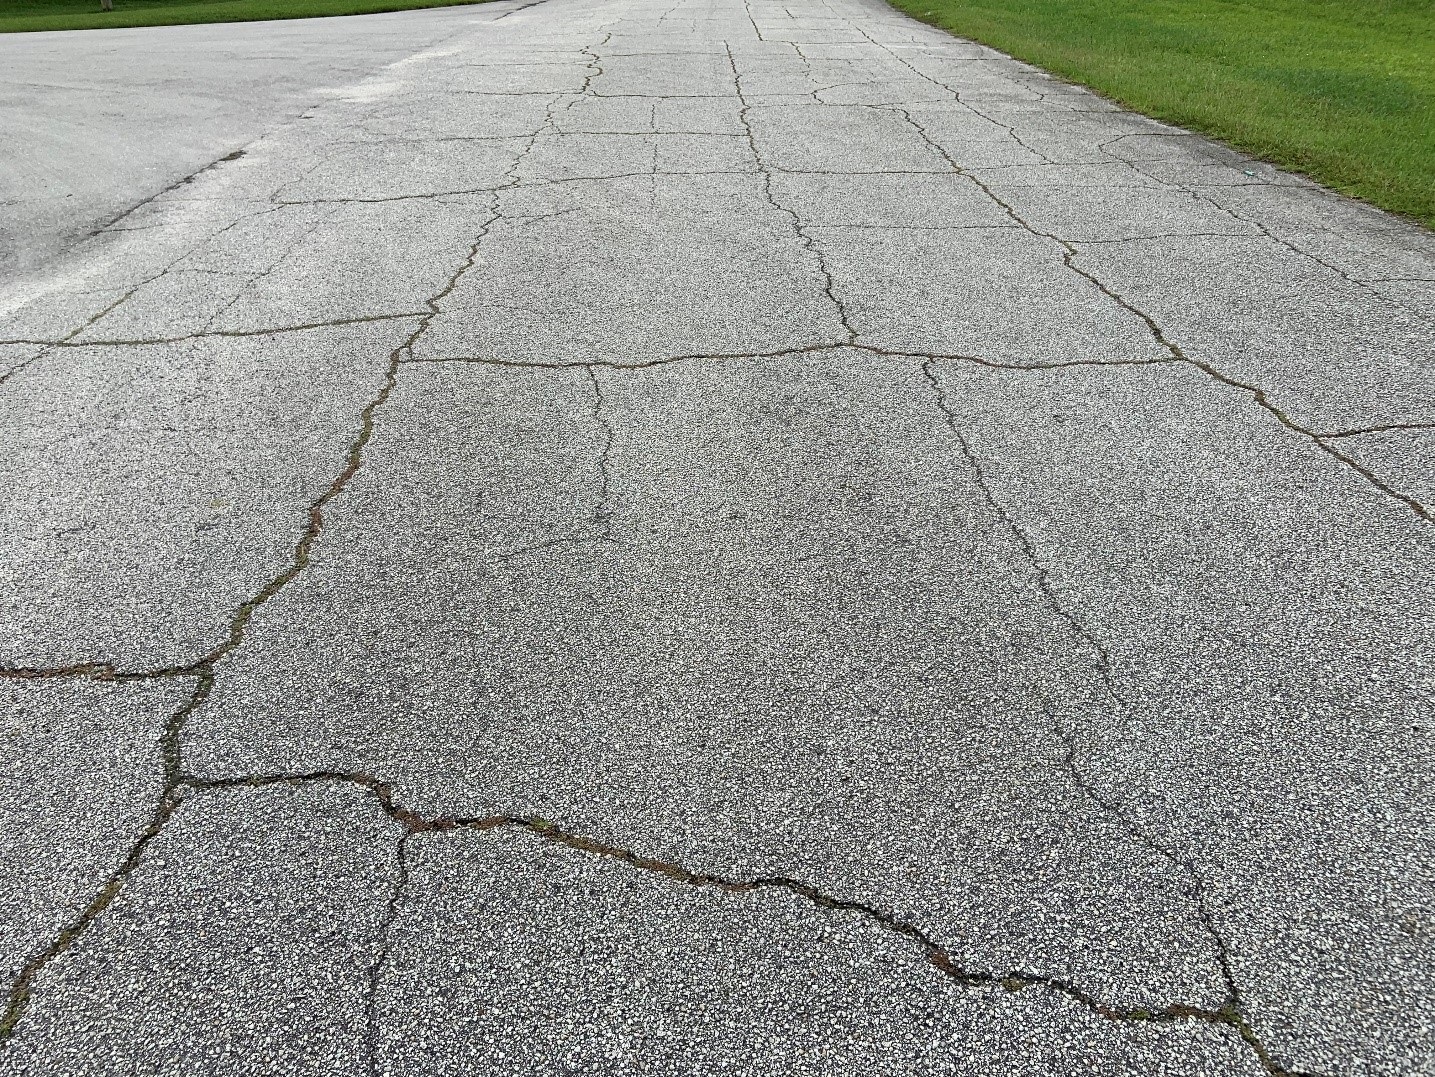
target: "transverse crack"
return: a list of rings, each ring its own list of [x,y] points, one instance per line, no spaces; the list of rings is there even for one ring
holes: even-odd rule
[[[1192,1022],[1228,1028],[1238,1035],[1272,1077],[1316,1077],[1286,1068],[1276,1061],[1236,1006],[1228,1004],[1216,1009],[1174,1002],[1158,1009],[1113,1005],[1064,978],[1017,969],[989,970],[964,966],[920,925],[873,905],[831,894],[803,881],[784,876],[736,877],[690,869],[677,862],[653,857],[566,828],[537,816],[495,815],[476,817],[423,815],[401,804],[391,783],[361,772],[318,771],[210,779],[186,778],[183,790],[203,792],[330,783],[359,787],[400,827],[399,846],[414,835],[521,830],[551,844],[613,860],[676,883],[735,895],[767,891],[784,892],[824,911],[851,913],[915,945],[932,967],[941,975],[963,988],[983,989],[999,987],[1011,992],[1029,989],[1043,990],[1077,1003],[1105,1020],[1131,1024]],[[380,956],[371,970],[370,981],[376,988],[387,949],[387,936],[409,880],[403,852],[381,930]],[[370,996],[370,1029],[375,1028]]]

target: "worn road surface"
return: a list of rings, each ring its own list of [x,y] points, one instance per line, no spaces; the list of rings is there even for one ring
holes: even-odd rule
[[[471,7],[430,11],[421,19],[400,13],[348,19],[315,19],[84,32],[33,33],[0,37],[0,262],[0,286],[43,265],[59,251],[132,210],[136,204],[264,134],[275,123],[299,115],[328,94],[473,23]]]
[[[0,862],[0,963],[7,981],[0,1076],[525,1074],[1407,1075],[1435,1073],[1435,804],[1431,742],[1435,655],[1435,239],[1428,233],[899,16],[873,0],[551,0],[394,17],[370,68],[297,113],[277,90],[256,137],[212,163],[11,281],[0,303]]]

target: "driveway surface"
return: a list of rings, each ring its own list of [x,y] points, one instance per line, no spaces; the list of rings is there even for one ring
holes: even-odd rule
[[[0,36],[0,276],[3,285],[41,266],[77,240],[114,221],[138,203],[323,101],[330,90],[347,85],[473,23],[473,8],[436,9],[420,18],[404,13],[344,19],[316,19]]]
[[[1435,499],[1435,241],[1425,232],[904,18],[872,0],[551,1],[409,15],[414,49],[247,143],[11,285],[0,324],[0,553],[0,964],[8,981],[0,1075],[921,1074],[1398,1075],[1435,1073],[1435,793],[1431,753]]]

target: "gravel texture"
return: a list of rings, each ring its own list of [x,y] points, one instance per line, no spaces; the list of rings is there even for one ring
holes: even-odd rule
[[[339,84],[297,106],[292,74],[249,102],[242,154],[213,128],[136,113],[172,177],[142,184],[124,169],[72,219],[112,223],[80,242],[15,206],[29,258],[0,293],[0,712],[0,969],[0,1075],[806,1074],[1429,1075],[1435,1034],[1435,789],[1432,785],[1435,248],[1428,233],[861,0],[782,5],[763,0],[508,0],[475,8],[236,30],[226,60],[254,73],[303,46]],[[96,42],[191,42],[190,72],[167,83],[217,93],[201,27],[33,38],[27,62],[87,62]],[[43,127],[31,90],[6,108]]]

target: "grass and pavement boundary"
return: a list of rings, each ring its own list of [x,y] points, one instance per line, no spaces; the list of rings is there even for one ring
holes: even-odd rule
[[[482,0],[113,0],[113,11],[100,11],[98,0],[0,0],[0,33],[268,20],[364,14],[485,2]]]
[[[891,0],[897,8],[956,35],[987,44],[1155,118],[1213,136],[1249,154],[1309,176],[1326,186],[1435,226],[1435,0]]]

